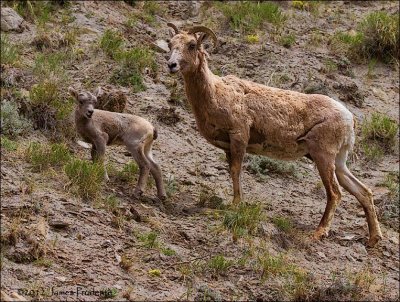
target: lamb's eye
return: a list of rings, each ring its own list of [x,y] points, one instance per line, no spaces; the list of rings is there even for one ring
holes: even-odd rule
[[[82,106],[84,102],[83,101],[83,100],[79,100],[79,102]]]
[[[196,46],[196,44],[192,43],[190,43],[188,47],[189,50],[194,50]]]

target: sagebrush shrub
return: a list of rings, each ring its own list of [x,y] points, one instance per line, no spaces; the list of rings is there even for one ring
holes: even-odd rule
[[[1,134],[5,135],[9,137],[14,138],[20,135],[27,133],[32,127],[32,126],[29,120],[19,114],[18,110],[18,106],[14,101],[3,100],[1,103]]]

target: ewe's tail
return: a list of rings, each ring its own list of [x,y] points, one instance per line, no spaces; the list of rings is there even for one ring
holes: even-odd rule
[[[153,140],[156,140],[158,136],[158,132],[156,128],[154,128],[153,131]]]

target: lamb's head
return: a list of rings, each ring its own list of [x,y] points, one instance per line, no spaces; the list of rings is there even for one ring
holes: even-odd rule
[[[78,91],[71,87],[68,88],[69,93],[73,96],[76,102],[77,106],[76,111],[79,115],[88,119],[89,119],[93,116],[95,106],[97,102],[97,95],[100,91],[100,87],[96,90],[95,94],[85,91]]]
[[[204,57],[205,53],[202,44],[207,37],[212,37],[215,47],[217,43],[217,38],[214,32],[210,29],[204,26],[195,26],[186,31],[179,31],[175,25],[171,23],[166,24],[173,28],[175,32],[169,43],[170,53],[170,57],[168,61],[168,66],[171,73],[175,73],[179,71],[183,73],[192,72],[198,68]]]

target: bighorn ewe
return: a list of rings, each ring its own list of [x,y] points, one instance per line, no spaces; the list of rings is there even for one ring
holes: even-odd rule
[[[91,153],[93,161],[99,161],[104,163],[105,150],[106,145],[117,144],[124,144],[137,162],[139,167],[139,176],[138,183],[134,192],[135,195],[141,195],[149,173],[151,172],[155,180],[157,189],[158,197],[163,201],[166,197],[165,191],[163,185],[161,169],[153,159],[152,154],[152,143],[157,137],[157,131],[150,122],[138,116],[94,109],[97,99],[97,94],[102,92],[99,88],[94,94],[84,91],[77,91],[69,86],[69,92],[75,99],[77,104],[75,112],[75,120],[77,131],[85,141],[92,144],[92,149]],[[107,172],[105,178],[108,179]]]
[[[208,37],[212,37],[215,47],[217,38],[213,31],[203,26],[196,26],[186,31],[181,31],[173,24],[167,23],[175,32],[169,43],[170,49],[169,69],[171,73],[182,72],[186,94],[193,111],[199,131],[211,144],[225,151],[229,163],[230,173],[233,181],[234,203],[240,202],[242,194],[240,181],[242,164],[245,153],[258,154],[285,160],[292,160],[305,156],[310,157],[315,162],[327,193],[327,206],[317,229],[314,234],[314,238],[319,239],[328,234],[331,222],[336,208],[341,198],[341,193],[338,183],[346,190],[357,198],[365,211],[370,235],[368,246],[374,246],[382,237],[373,202],[372,192],[351,173],[346,165],[346,159],[353,146],[355,138],[353,115],[340,103],[326,96],[314,94],[308,95],[297,92],[273,88],[238,78],[232,75],[221,77],[213,74],[208,67],[207,59],[208,55],[201,44]]]

